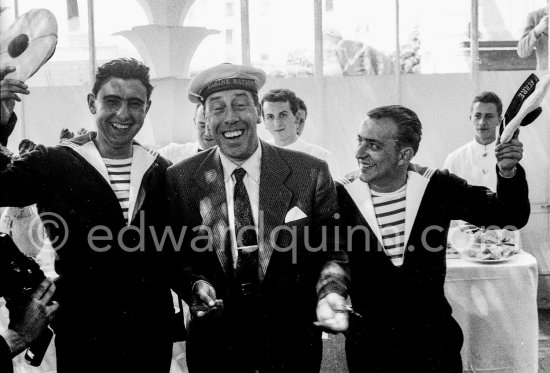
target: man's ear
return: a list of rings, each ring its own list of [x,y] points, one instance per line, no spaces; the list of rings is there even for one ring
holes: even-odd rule
[[[412,147],[404,147],[399,151],[398,164],[399,166],[404,165],[409,164],[413,157],[414,157],[415,153]]]
[[[302,118],[301,117],[297,123],[296,130],[297,130],[297,134],[299,137],[302,133],[304,129],[305,122],[306,121]]]
[[[95,100],[96,100],[95,96],[93,93],[89,93],[87,96],[87,100],[89,109],[92,114],[96,114]]]
[[[257,124],[260,124],[262,121],[262,111],[260,106],[256,105],[257,115],[258,116],[257,120]]]
[[[145,108],[145,113],[147,114],[151,106],[152,102],[150,99],[147,103],[146,110]]]

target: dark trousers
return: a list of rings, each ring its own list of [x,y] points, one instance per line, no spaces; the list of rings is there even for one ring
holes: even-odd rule
[[[388,322],[372,323],[368,326],[361,320],[350,318],[350,328],[347,334],[346,343],[346,352],[348,365],[350,373],[399,373],[403,372],[412,373],[462,373],[462,362],[460,352],[463,341],[463,336],[459,326],[452,318],[435,321],[431,324],[423,327]]]
[[[106,373],[134,372],[141,373],[168,373],[170,369],[172,352],[172,342],[169,336],[162,339],[155,339],[133,338],[121,340],[116,338],[85,338],[65,335],[56,335],[56,349],[57,373],[95,373],[99,372]]]

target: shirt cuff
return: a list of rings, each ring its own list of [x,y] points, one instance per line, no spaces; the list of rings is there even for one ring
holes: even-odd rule
[[[510,174],[508,175],[504,175],[501,171],[499,167],[498,171],[499,175],[504,178],[507,179],[513,178],[516,174],[517,170],[517,166],[514,166],[510,172]]]
[[[13,131],[14,128],[17,121],[17,117],[15,113],[16,112],[12,112],[10,118],[6,124],[2,125],[0,123],[0,145],[7,146],[9,136],[10,136]]]

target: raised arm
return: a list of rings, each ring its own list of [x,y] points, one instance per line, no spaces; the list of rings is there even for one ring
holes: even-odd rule
[[[518,42],[517,48],[517,52],[519,57],[524,58],[529,57],[532,53],[536,45],[538,40],[543,33],[548,34],[548,15],[545,15],[537,24],[536,22],[534,14],[530,13],[528,16],[525,28],[524,29],[523,35]]]
[[[14,112],[15,102],[21,100],[18,94],[28,94],[27,85],[19,80],[7,78],[5,76],[16,70],[14,67],[8,66],[0,69],[0,145],[6,146],[7,140],[13,129],[16,120]]]

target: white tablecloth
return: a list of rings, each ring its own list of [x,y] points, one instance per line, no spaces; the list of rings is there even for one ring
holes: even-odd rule
[[[448,268],[445,286],[445,294],[453,309],[453,316],[460,325],[464,334],[464,343],[461,353],[465,372],[508,372],[526,373],[538,371],[538,317],[536,300],[538,272],[536,258],[522,250],[507,262],[500,264],[480,264],[462,259],[447,259]]]

